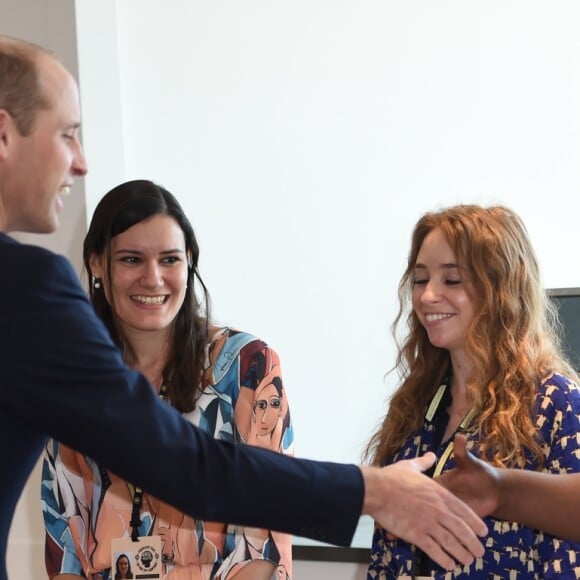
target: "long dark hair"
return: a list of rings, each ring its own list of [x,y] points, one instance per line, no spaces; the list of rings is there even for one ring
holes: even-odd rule
[[[89,281],[93,278],[90,264],[91,256],[101,256],[107,272],[108,293],[112,301],[111,282],[111,246],[113,238],[135,225],[155,215],[166,215],[172,217],[179,225],[184,234],[186,250],[189,260],[186,294],[182,305],[175,319],[167,363],[162,372],[162,378],[167,390],[167,398],[175,408],[182,412],[192,411],[202,386],[202,375],[205,347],[209,336],[210,302],[208,291],[198,272],[199,247],[192,227],[177,199],[163,187],[148,180],[132,180],[119,185],[108,192],[96,206],[83,247],[84,265],[89,275]],[[122,350],[127,361],[131,364],[134,354],[122,332],[114,313],[114,306],[109,303],[102,288],[96,288],[90,282],[89,287],[90,298],[96,312],[106,325],[113,339]],[[202,300],[198,299],[195,289],[196,280],[201,291]]]

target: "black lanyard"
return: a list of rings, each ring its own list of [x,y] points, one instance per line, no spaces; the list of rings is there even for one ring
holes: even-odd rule
[[[143,502],[143,490],[127,482],[132,498],[132,508],[130,524],[132,530],[131,533],[131,538],[135,543],[139,538],[139,528],[142,523],[140,516],[141,507]]]
[[[140,515],[143,499],[143,490],[140,488],[128,482],[127,485],[131,494],[132,500],[132,508],[130,524],[132,530],[131,533],[131,538],[135,543],[139,538],[139,527],[143,524]],[[159,396],[161,400],[166,400],[166,394],[167,390],[165,385],[163,384],[160,389]]]

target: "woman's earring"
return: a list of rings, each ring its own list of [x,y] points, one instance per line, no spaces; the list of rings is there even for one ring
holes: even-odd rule
[[[101,280],[98,278],[93,276],[92,280],[93,286],[94,289],[98,289],[101,288]]]

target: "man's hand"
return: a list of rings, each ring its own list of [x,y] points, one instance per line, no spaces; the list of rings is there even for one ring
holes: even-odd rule
[[[471,507],[479,516],[484,517],[494,513],[499,505],[499,486],[500,474],[498,470],[485,462],[478,459],[468,452],[466,447],[467,441],[465,435],[457,434],[454,440],[454,453],[457,467],[443,474],[435,480],[461,499]]]
[[[487,535],[487,528],[484,522],[465,504],[447,490],[423,474],[435,461],[435,454],[429,453],[420,458],[400,461],[392,465],[380,469],[367,467],[361,467],[365,481],[365,496],[363,512],[372,516],[378,524],[392,534],[419,547],[434,561],[447,570],[453,569],[457,562],[464,564],[472,564],[474,557],[481,557],[485,551],[477,536]]]

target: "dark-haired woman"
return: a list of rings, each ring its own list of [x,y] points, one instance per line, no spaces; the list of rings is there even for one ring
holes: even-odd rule
[[[198,271],[199,248],[192,228],[174,195],[151,181],[137,180],[121,184],[105,195],[95,210],[84,244],[84,264],[90,278],[90,299],[129,364],[143,373],[157,390],[161,398],[184,414],[189,420],[218,438],[234,442],[258,443],[255,434],[260,432],[259,442],[277,452],[292,454],[293,436],[286,394],[282,385],[278,354],[258,338],[231,328],[212,326],[209,310],[209,298]],[[291,537],[276,532],[194,520],[121,479],[93,461],[52,440],[46,450],[43,477],[43,504],[46,532],[46,565],[51,578],[108,578],[111,565],[111,541],[117,538],[160,536],[164,578],[179,580],[205,578],[265,579],[277,574],[285,579],[291,576]],[[262,392],[270,393],[273,385],[276,398],[263,402]],[[268,424],[268,434],[257,421]],[[224,473],[224,478],[235,477],[235,473]],[[119,409],[119,413],[131,413],[131,409]]]

